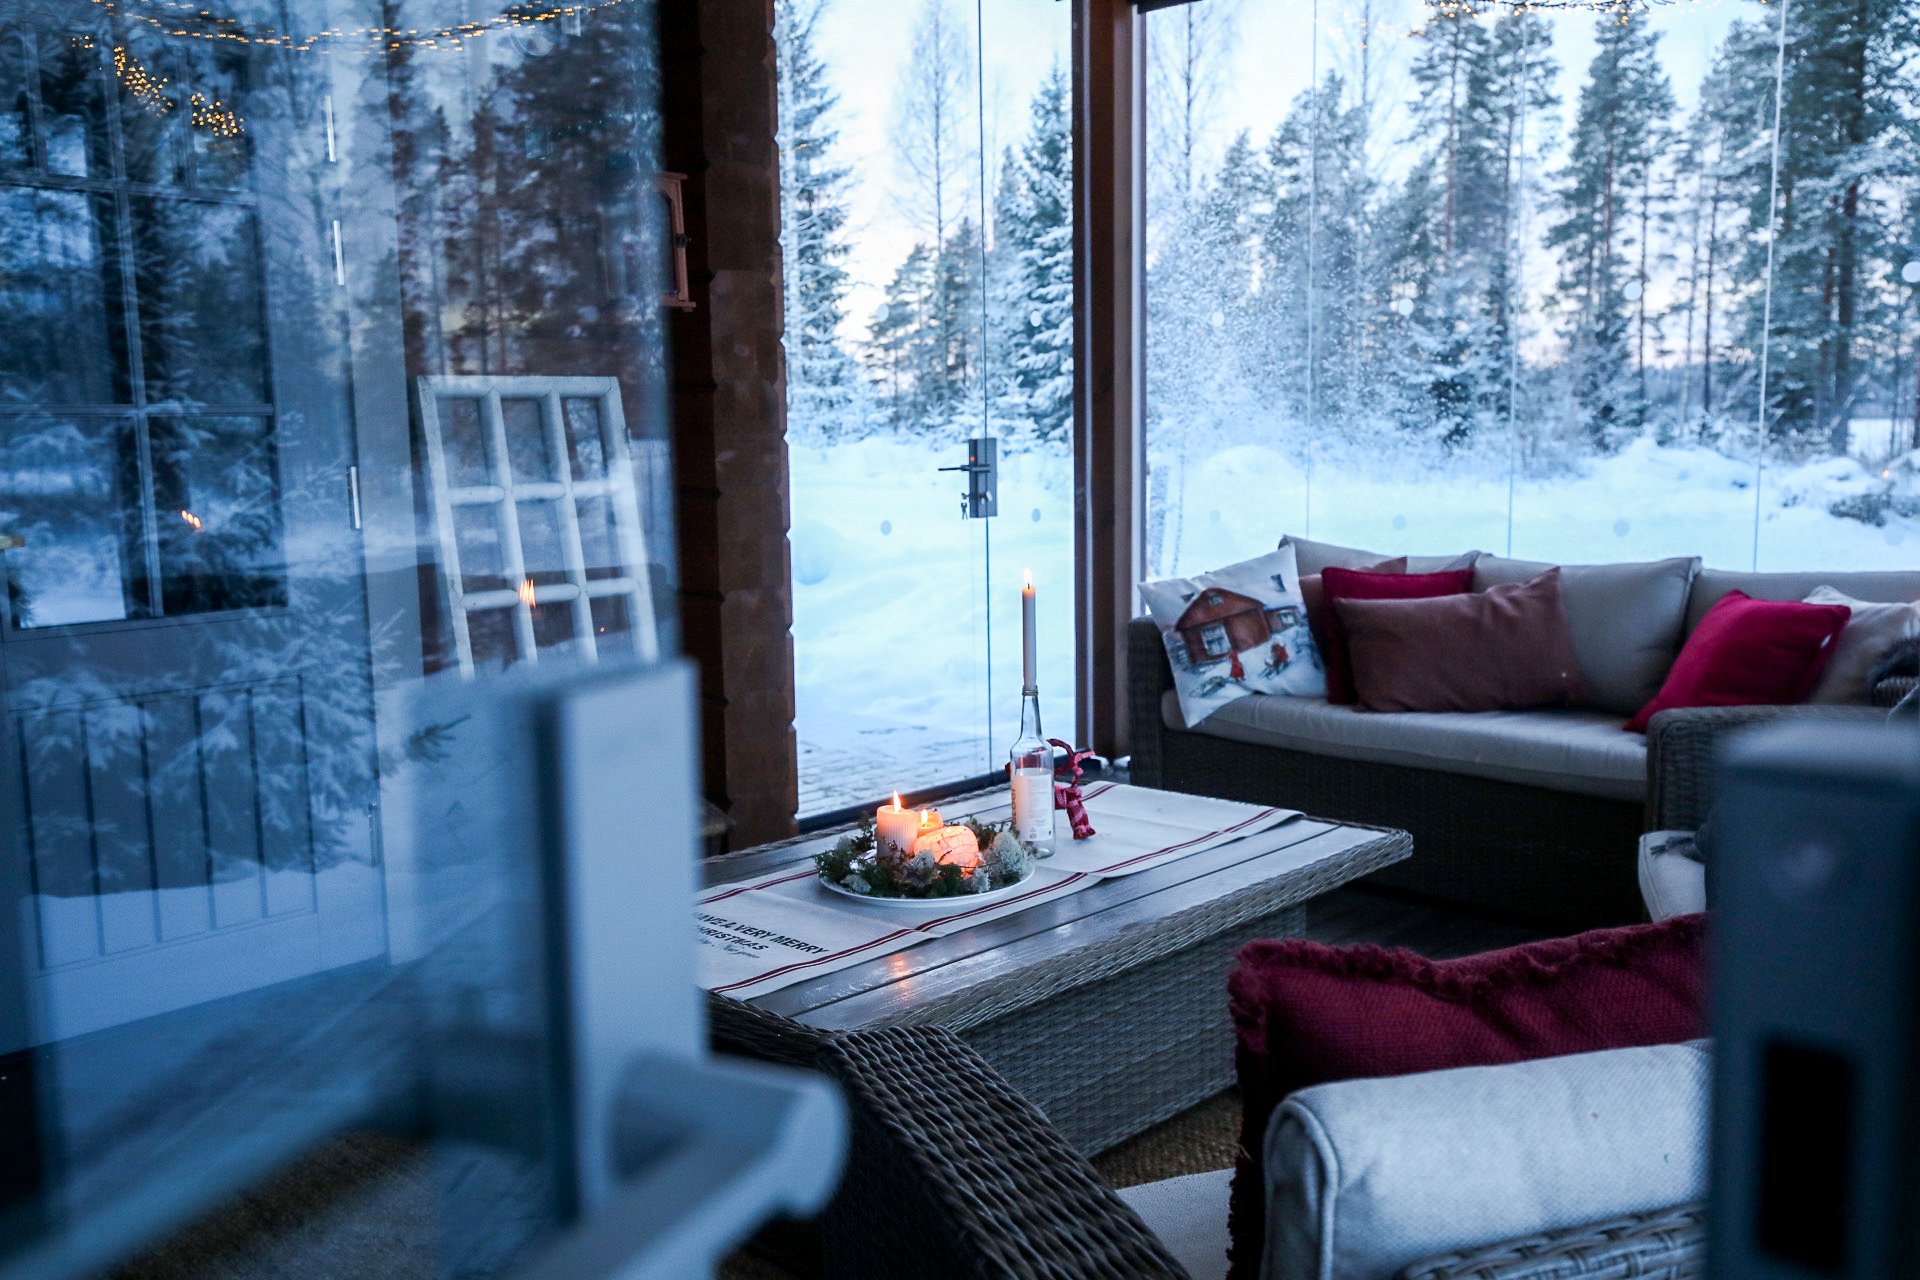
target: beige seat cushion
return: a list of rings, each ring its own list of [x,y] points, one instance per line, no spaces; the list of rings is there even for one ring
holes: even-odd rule
[[[1576,709],[1424,713],[1378,713],[1331,705],[1320,697],[1245,697],[1220,709],[1194,731],[1234,741],[1326,754],[1332,757],[1437,770],[1613,799],[1642,800],[1645,794],[1646,744],[1644,736],[1624,732],[1622,718],[1608,713]],[[1177,700],[1171,691],[1163,697],[1162,718],[1170,729],[1184,728]]]

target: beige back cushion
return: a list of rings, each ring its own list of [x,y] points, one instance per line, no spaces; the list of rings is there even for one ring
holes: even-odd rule
[[[1658,692],[1680,647],[1690,587],[1700,563],[1697,558],[1680,557],[1654,562],[1561,566],[1561,593],[1575,652],[1588,690],[1586,704],[1624,717],[1632,715]],[[1474,565],[1474,590],[1525,581],[1552,567],[1543,563],[1483,555]]]
[[[1328,567],[1366,570],[1401,553],[1395,552],[1377,552],[1310,540],[1287,534],[1280,542],[1281,547],[1292,546],[1295,550],[1298,573],[1302,576],[1318,574]],[[1407,574],[1425,574],[1471,567],[1482,553],[1470,550],[1459,554],[1407,556]]]
[[[1817,587],[1827,585],[1853,598],[1869,602],[1892,603],[1920,600],[1920,571],[1798,572],[1760,573],[1703,568],[1694,580],[1687,611],[1686,630],[1689,635],[1710,608],[1731,590],[1738,589],[1754,599],[1774,601],[1801,601]]]

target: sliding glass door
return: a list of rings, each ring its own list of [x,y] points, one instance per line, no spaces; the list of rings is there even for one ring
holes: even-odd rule
[[[1072,219],[1070,6],[1033,0],[777,0],[795,651],[801,819],[873,802],[892,791],[926,792],[998,771],[1017,728],[1021,676],[1020,593],[1023,571],[1032,570],[1039,596],[1039,683],[1049,730],[1066,737],[1072,727]]]

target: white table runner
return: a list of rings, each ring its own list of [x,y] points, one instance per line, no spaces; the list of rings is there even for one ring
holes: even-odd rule
[[[1062,898],[1107,878],[1128,875],[1237,840],[1300,816],[1294,811],[1106,783],[1085,788],[1086,809],[1097,834],[1084,841],[1072,841],[1065,814],[1060,814],[1056,855],[1041,862],[1017,895],[982,903],[955,897],[950,910],[909,909],[847,899],[819,885],[811,859],[745,881],[713,886],[700,896],[696,913],[702,985],[718,993],[745,1000]],[[1001,794],[942,810],[949,822],[972,816],[988,822],[1006,819],[1011,801]]]

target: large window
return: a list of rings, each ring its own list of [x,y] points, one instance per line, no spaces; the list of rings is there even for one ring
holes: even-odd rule
[[[1486,550],[1572,563],[1696,553],[1725,568],[1909,566],[1920,534],[1914,451],[1920,426],[1920,246],[1919,15],[1911,5],[1842,3],[1541,6],[1428,4],[1418,0],[1206,0],[1149,16],[1148,559],[1153,573],[1197,571],[1267,549],[1284,532],[1394,551]]]
[[[1039,587],[1040,685],[1048,730],[1067,737],[1073,723],[1070,6],[1032,0],[782,0],[777,3],[797,710],[801,816],[980,776],[1002,767],[1019,722],[1021,570],[1032,569]],[[993,440],[997,513],[963,515],[970,444]]]

